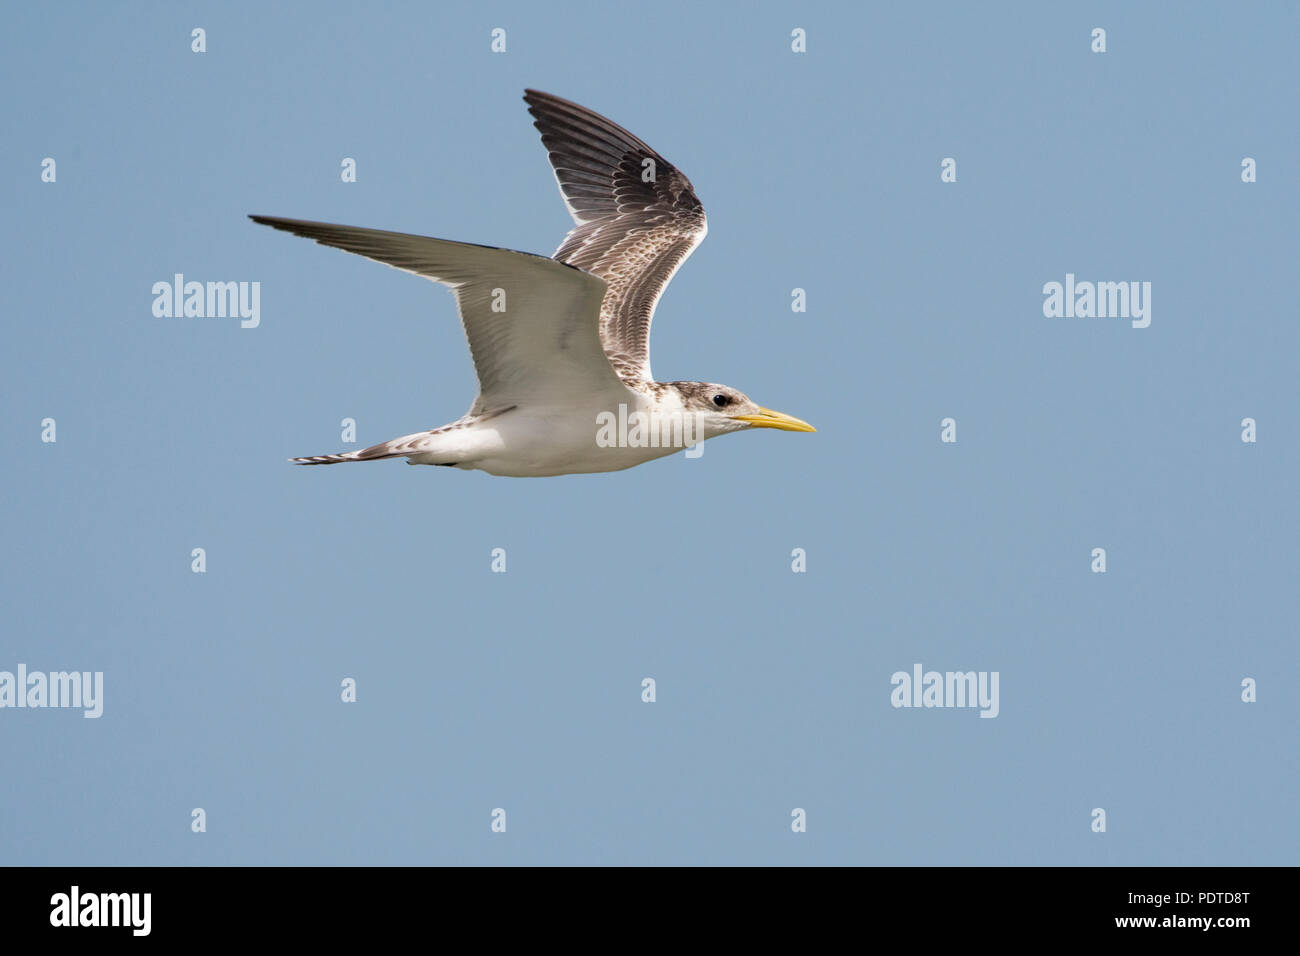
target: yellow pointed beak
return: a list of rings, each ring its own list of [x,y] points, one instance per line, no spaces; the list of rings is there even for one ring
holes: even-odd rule
[[[762,427],[801,432],[815,432],[816,430],[812,425],[795,417],[761,407],[757,415],[737,415],[732,417],[737,420],[744,421],[755,427]]]

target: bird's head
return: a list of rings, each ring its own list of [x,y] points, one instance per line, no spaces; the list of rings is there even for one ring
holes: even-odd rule
[[[731,387],[712,383],[690,382],[671,383],[680,396],[684,412],[697,415],[702,424],[705,438],[752,428],[771,428],[802,432],[816,432],[813,426],[797,418],[759,406],[743,393]]]

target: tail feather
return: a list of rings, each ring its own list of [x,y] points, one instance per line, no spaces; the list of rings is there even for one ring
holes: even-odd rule
[[[375,459],[363,457],[361,452],[290,458],[289,461],[297,465],[322,465],[369,460]],[[374,456],[376,458],[393,456]]]
[[[433,445],[432,438],[447,430],[449,425],[442,428],[409,435],[394,439],[354,452],[292,458],[288,460],[297,465],[325,465],[349,462],[370,461],[409,456],[426,451]]]

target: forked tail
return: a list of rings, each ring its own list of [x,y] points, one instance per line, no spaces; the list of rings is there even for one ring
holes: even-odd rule
[[[445,443],[445,434],[455,430],[457,426],[451,425],[394,439],[354,452],[293,458],[288,460],[297,465],[325,465],[349,462],[370,461],[419,455],[426,456],[432,460],[421,459],[420,463],[434,464],[453,463],[458,459],[455,454],[446,454],[438,445]]]
[[[325,465],[348,462],[369,461],[398,457],[402,457],[405,453],[386,451],[387,443],[355,452],[292,458],[288,460],[297,465]]]

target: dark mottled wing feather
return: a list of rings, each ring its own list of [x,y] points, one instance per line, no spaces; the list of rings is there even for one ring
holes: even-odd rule
[[[601,310],[601,339],[605,352],[618,375],[626,382],[651,381],[648,340],[651,322],[658,299],[676,271],[708,232],[705,213],[688,179],[648,145],[613,122],[581,106],[548,94],[528,89],[524,97],[546,147],[560,190],[577,225],[567,236],[554,258],[598,275],[607,283]]]

